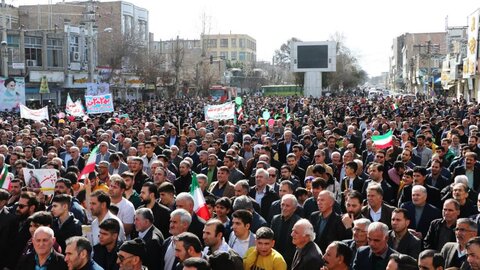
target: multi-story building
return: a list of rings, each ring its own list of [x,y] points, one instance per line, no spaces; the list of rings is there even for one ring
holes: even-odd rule
[[[19,70],[13,69],[9,70],[11,75],[26,75],[26,89],[27,99],[38,99],[38,78],[47,76],[52,93],[42,98],[52,100],[58,103],[63,102],[67,91],[73,96],[82,97],[87,82],[95,82],[103,79],[119,82],[113,84],[113,88],[121,89],[116,96],[123,98],[134,95],[139,96],[138,90],[144,87],[137,75],[130,73],[128,51],[134,48],[140,48],[144,51],[148,51],[150,37],[148,26],[148,10],[123,1],[107,2],[80,1],[78,2],[63,2],[50,5],[31,5],[21,6],[16,10],[18,20],[12,19],[12,28],[17,30],[9,30],[9,48],[12,52],[12,58],[8,63],[24,63],[25,67]],[[112,72],[113,68],[120,72]],[[18,48],[19,52],[15,53]]]
[[[243,63],[246,69],[250,69],[253,68],[256,61],[256,40],[248,35],[242,34],[219,34],[215,35],[204,35],[201,37],[205,54],[208,57],[212,56],[215,59],[222,59],[230,61],[232,63]]]
[[[394,43],[392,47],[392,55],[390,61],[389,87],[396,90],[401,89],[405,89],[409,92],[413,93],[430,94],[435,90],[441,91],[441,84],[440,79],[442,62],[446,54],[446,32],[437,32],[435,33],[406,33],[394,39]]]

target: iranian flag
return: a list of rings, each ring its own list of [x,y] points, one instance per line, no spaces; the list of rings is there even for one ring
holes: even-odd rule
[[[393,110],[397,110],[399,108],[397,104],[395,103],[394,102],[391,106],[392,111]]]
[[[393,133],[391,130],[386,133],[387,134],[382,135],[372,136],[371,138],[374,143],[376,147],[382,149],[387,148],[393,145],[392,138]]]
[[[78,179],[82,179],[83,177],[83,176],[87,175],[95,170],[96,160],[96,158],[98,151],[99,146],[97,145],[90,153],[88,160],[79,176],[78,175]]]
[[[203,193],[198,183],[197,178],[195,173],[193,173],[192,180],[191,188],[190,189],[190,193],[193,197],[194,201],[194,210],[197,215],[206,221],[210,219],[210,214],[207,207]]]
[[[0,188],[6,189],[9,190],[10,185],[11,181],[11,177],[9,175],[8,169],[8,165],[4,164],[0,177]]]

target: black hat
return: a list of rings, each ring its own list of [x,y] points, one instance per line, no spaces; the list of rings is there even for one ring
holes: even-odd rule
[[[141,239],[138,238],[124,242],[120,247],[119,250],[131,254],[135,256],[139,256],[143,263],[144,260],[145,262],[146,255],[147,255],[145,242]]]

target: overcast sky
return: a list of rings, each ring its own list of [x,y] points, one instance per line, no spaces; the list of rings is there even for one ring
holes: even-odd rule
[[[392,1],[388,0],[335,0],[331,1],[305,0],[288,1],[284,0],[251,0],[233,1],[211,0],[175,0],[171,1],[155,0],[130,0],[129,2],[149,10],[150,30],[155,36],[155,40],[175,38],[178,34],[181,38],[196,39],[200,37],[203,13],[210,19],[210,34],[227,33],[248,34],[257,40],[257,60],[271,61],[274,51],[293,36],[305,41],[326,41],[336,32],[343,33],[346,44],[356,56],[361,66],[372,77],[388,70],[388,59],[393,38],[403,33],[438,32],[445,31],[445,19],[448,15],[449,26],[467,25],[467,17],[480,7],[480,0],[445,1],[415,0]],[[19,5],[26,4],[47,4],[49,0],[5,0],[7,4]],[[59,1],[51,0],[54,4]]]

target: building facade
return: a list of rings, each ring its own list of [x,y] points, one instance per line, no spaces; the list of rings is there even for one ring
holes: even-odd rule
[[[248,35],[242,34],[219,34],[215,35],[203,35],[201,38],[204,51],[205,50],[207,58],[211,56],[215,59],[221,59],[230,61],[232,64],[237,63],[243,63],[247,69],[251,69],[254,67],[256,60],[256,40]]]

